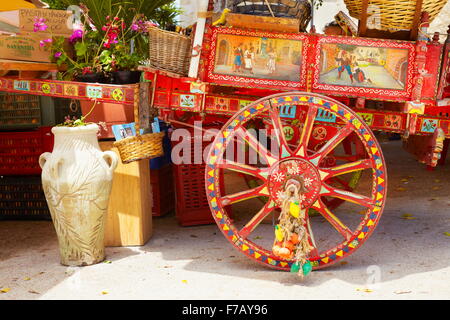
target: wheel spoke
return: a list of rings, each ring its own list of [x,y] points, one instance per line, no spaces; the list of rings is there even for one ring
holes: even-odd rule
[[[338,189],[326,184],[323,184],[323,191],[319,194],[322,196],[328,196],[337,198],[357,204],[369,208],[373,208],[375,205],[375,200],[366,196],[354,193],[346,190]]]
[[[321,200],[319,200],[311,207],[316,210],[335,228],[346,240],[350,239],[353,233],[342,221],[335,216]]]
[[[373,167],[371,159],[363,159],[365,160],[361,160],[336,166],[335,167],[327,168],[320,169],[321,172],[326,174],[326,176],[322,178],[325,180],[332,177],[333,177],[357,171],[368,169]]]
[[[335,148],[348,136],[352,133],[354,127],[350,124],[352,123],[348,123],[338,131],[338,133],[329,140],[321,149],[317,151],[317,153],[310,158],[310,161],[320,163],[321,160],[325,157]]]
[[[295,154],[302,157],[306,156],[307,153],[306,153],[311,134],[313,129],[314,123],[315,120],[317,115],[318,109],[315,105],[310,105],[308,110],[300,139],[299,145],[298,146],[295,152]]]
[[[224,206],[233,204],[242,201],[261,196],[268,196],[269,194],[266,184],[262,184],[262,185],[255,188],[224,196],[219,199]]]
[[[271,165],[277,161],[277,158],[273,156],[265,146],[259,142],[255,136],[251,134],[248,130],[242,127],[240,127],[240,128],[236,130],[236,134],[241,138],[247,142],[251,148],[255,151],[270,165]]]
[[[280,118],[278,108],[273,108],[271,104],[269,110],[269,116],[271,120],[272,124],[274,128],[275,135],[279,145],[279,150],[283,151],[282,150],[283,146],[290,154],[292,152],[291,151],[286,140],[286,138],[283,129],[283,125]],[[270,100],[269,103],[270,105]]]
[[[256,177],[262,180],[267,180],[268,170],[270,169],[266,168],[259,168],[244,164],[236,162],[229,160],[224,160],[222,163],[218,164],[219,169],[220,168],[229,170],[242,173]]]
[[[242,238],[246,239],[263,220],[265,218],[273,211],[275,207],[271,205],[272,201],[268,200],[265,204],[261,210],[243,227],[239,233]]]

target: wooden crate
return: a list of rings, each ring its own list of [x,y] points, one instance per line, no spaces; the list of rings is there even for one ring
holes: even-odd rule
[[[108,212],[105,229],[105,246],[136,246],[143,245],[152,237],[152,206],[150,182],[150,170],[149,160],[142,160],[123,165],[120,160],[114,173],[112,190],[108,208]],[[109,150],[113,151],[119,156],[117,148],[113,148],[113,141],[104,141],[100,143],[101,150]]]

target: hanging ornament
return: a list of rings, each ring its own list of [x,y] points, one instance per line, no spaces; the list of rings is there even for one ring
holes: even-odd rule
[[[275,240],[272,250],[275,256],[288,260],[293,260],[290,271],[297,274],[301,277],[308,275],[312,270],[312,265],[308,258],[310,252],[313,248],[309,242],[308,232],[306,227],[306,215],[304,211],[301,207],[300,192],[305,192],[303,181],[291,180],[286,183],[284,198],[281,209],[282,209],[279,219],[279,223],[275,227]]]
[[[312,271],[312,265],[310,261],[308,259],[302,266],[303,275],[306,276]]]
[[[299,202],[300,201],[294,201],[290,203],[290,211],[291,215],[295,218],[298,218],[300,213],[301,209]]]
[[[278,225],[276,225],[275,228],[275,236],[277,240],[278,241],[282,241],[284,239],[284,235],[282,230],[280,226]]]

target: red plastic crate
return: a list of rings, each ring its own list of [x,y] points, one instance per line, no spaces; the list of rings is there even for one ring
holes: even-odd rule
[[[205,187],[205,164],[202,160],[201,164],[173,164],[176,192],[176,215],[179,223],[183,226],[190,226],[216,223],[211,213],[206,194]],[[194,139],[201,139],[201,137],[196,137],[191,140],[191,162],[194,162]],[[212,142],[210,141],[202,141],[202,151]],[[180,142],[172,141],[172,146],[175,146]],[[192,137],[193,129],[188,129],[191,134],[190,137]],[[231,212],[231,208],[227,208]],[[186,136],[183,138],[190,138]],[[221,188],[223,191],[223,184]]]
[[[173,168],[171,163],[158,169],[151,169],[150,174],[150,179],[151,183],[153,200],[152,213],[153,216],[162,216],[174,210],[175,208],[175,190],[173,178]]]
[[[0,177],[0,220],[50,220],[51,218],[43,190],[40,176],[12,176],[8,177]]]
[[[24,132],[0,132],[0,175],[32,175],[41,174],[41,169],[38,162],[39,156],[45,152],[51,152],[53,148],[53,135],[51,132],[51,127],[41,127],[37,130]]]

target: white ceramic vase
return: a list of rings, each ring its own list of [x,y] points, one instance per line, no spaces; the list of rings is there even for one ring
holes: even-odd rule
[[[52,132],[55,136],[53,153],[43,153],[38,160],[42,170],[42,182],[44,191],[58,238],[61,260],[61,264],[71,266],[78,266],[95,264],[104,260],[104,228],[107,210],[112,184],[113,172],[118,162],[118,156],[112,151],[102,152],[99,146],[97,136],[99,129],[97,125],[91,124],[86,126],[70,127],[53,127]]]

